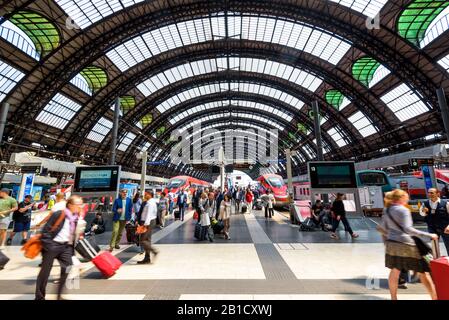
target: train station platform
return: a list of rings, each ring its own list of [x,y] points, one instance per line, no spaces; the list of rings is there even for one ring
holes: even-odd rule
[[[113,252],[124,264],[111,279],[104,279],[91,263],[82,263],[79,276],[71,282],[72,289],[66,290],[65,299],[72,300],[212,300],[257,300],[261,299],[302,300],[340,299],[375,300],[390,299],[387,282],[388,270],[384,266],[384,247],[380,236],[375,229],[377,219],[353,218],[349,221],[360,237],[353,240],[349,235],[345,236],[343,229],[339,229],[341,240],[331,239],[328,233],[322,231],[300,232],[298,226],[290,224],[287,213],[277,211],[272,219],[265,219],[262,212],[253,210],[251,214],[235,214],[231,215],[230,241],[217,234],[213,243],[193,239],[194,228],[193,211],[187,214],[184,221],[174,221],[170,217],[165,229],[156,228],[152,238],[154,245],[160,252],[151,265],[136,265],[143,258],[137,246],[126,244],[126,238],[122,239],[121,248]],[[0,273],[0,300],[25,300],[34,299],[35,282],[38,274],[40,259],[29,260],[24,257],[19,244],[20,240],[17,235],[12,245],[2,251],[12,259]],[[422,285],[412,283],[405,289],[399,291],[399,299],[430,300]],[[58,279],[59,269],[56,265],[52,271],[48,287],[48,299],[55,299],[56,285],[53,281]],[[95,237],[100,246],[106,250],[110,237],[110,232]]]

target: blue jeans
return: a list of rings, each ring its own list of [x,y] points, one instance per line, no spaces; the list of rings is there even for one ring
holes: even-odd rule
[[[429,225],[428,228],[428,232],[437,234],[440,238],[441,240],[441,237],[443,241],[446,249],[447,254],[449,255],[449,234],[445,234],[444,232],[444,228],[443,230],[441,230]]]

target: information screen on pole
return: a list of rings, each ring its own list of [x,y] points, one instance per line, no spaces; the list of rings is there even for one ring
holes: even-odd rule
[[[118,190],[118,186],[120,170],[120,166],[96,166],[92,167],[76,167],[75,181],[74,186],[75,192],[114,192]]]
[[[342,188],[357,188],[356,176],[355,171],[355,166],[354,162],[308,162],[308,168],[311,186],[311,188],[315,189]]]

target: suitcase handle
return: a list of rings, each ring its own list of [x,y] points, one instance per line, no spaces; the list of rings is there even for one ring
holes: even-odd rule
[[[432,254],[434,259],[437,259],[441,257],[440,249],[439,244],[439,240],[432,240]]]

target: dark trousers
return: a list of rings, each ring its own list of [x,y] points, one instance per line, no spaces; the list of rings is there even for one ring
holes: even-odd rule
[[[52,267],[55,259],[59,262],[61,270],[57,294],[60,300],[68,275],[67,268],[72,265],[72,256],[74,255],[74,251],[73,246],[66,244],[62,244],[52,241],[51,241],[42,252],[43,259],[41,269],[38,276],[36,285],[35,300],[45,300],[46,288]]]
[[[185,205],[183,204],[184,205],[179,205],[179,216],[182,221],[184,220]]]
[[[267,205],[265,208],[265,218],[270,217],[268,218],[272,218],[273,215],[274,217],[274,208],[269,208]]]
[[[150,226],[148,228],[147,232],[141,235],[140,242],[140,244],[143,248],[145,252],[145,258],[143,259],[150,260],[150,255],[151,251],[154,254],[158,252],[158,251],[153,248],[151,244],[152,229],[156,226],[156,221],[155,219],[150,222]]]
[[[345,231],[349,232],[352,236],[353,233],[353,231],[351,228],[347,219],[345,215],[341,215],[343,216],[340,216],[340,220],[334,219],[333,218],[332,225],[332,232],[335,232],[337,229],[340,223],[340,221],[342,222],[345,228]]]
[[[428,232],[437,234],[440,238],[441,240],[441,237],[443,241],[448,255],[449,255],[449,234],[445,234],[444,231],[444,229],[435,227],[430,225],[428,225]]]

